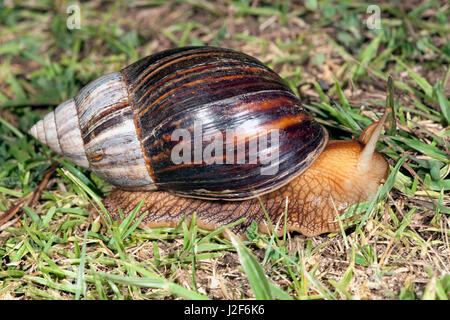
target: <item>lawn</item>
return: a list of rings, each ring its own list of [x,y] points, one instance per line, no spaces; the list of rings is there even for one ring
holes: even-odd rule
[[[450,7],[447,1],[380,1],[375,4],[358,1],[207,0],[92,1],[74,5],[67,1],[0,1],[0,299],[353,299],[426,299],[447,300],[450,296],[450,179],[449,142],[450,126]],[[278,237],[258,233],[255,228],[248,230],[248,241],[222,237],[221,233],[202,230],[193,223],[183,223],[174,228],[142,229],[131,219],[108,225],[88,215],[89,203],[97,204],[114,188],[94,174],[70,163],[27,134],[32,125],[90,81],[106,73],[117,71],[143,57],[162,50],[187,45],[210,45],[232,48],[256,57],[277,72],[300,98],[306,108],[328,131],[332,139],[351,139],[359,136],[363,128],[377,120],[389,105],[396,115],[376,146],[390,164],[390,175],[373,200],[358,206],[358,213],[345,231],[308,238],[294,232]],[[389,75],[393,80],[389,91]]]

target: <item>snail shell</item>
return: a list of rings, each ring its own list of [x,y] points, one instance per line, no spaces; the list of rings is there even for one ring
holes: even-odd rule
[[[105,180],[122,189],[131,191],[166,190],[180,195],[206,199],[240,200],[249,198],[272,191],[284,185],[302,173],[317,158],[324,148],[328,139],[327,132],[304,111],[299,100],[279,76],[255,58],[234,50],[211,47],[185,47],[160,52],[142,59],[119,71],[102,76],[82,88],[75,97],[64,102],[31,129],[30,133],[39,140],[81,167],[88,168]],[[214,152],[217,161],[210,163],[196,161],[175,163],[171,157],[173,148],[181,141],[171,139],[176,129],[183,129],[195,136],[197,123],[201,124],[201,151],[211,145],[212,140],[206,137],[221,135],[221,141],[227,141],[229,131],[237,134],[232,139],[234,147],[239,139],[245,141],[245,163],[237,163],[238,152],[237,148],[232,149],[233,162],[226,161],[230,151],[225,144]],[[251,144],[272,130],[277,130],[279,143],[251,149]],[[248,159],[253,155],[258,160],[276,151],[278,157],[271,162],[258,161],[252,164]],[[196,142],[182,139],[184,143],[190,144],[191,159],[195,160]],[[261,174],[262,169],[276,168],[271,174]]]

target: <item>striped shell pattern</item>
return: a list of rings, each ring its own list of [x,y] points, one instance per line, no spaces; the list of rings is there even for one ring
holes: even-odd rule
[[[118,72],[107,74],[93,81],[81,89],[75,97],[64,102],[30,129],[30,133],[43,143],[81,167],[88,168],[107,181],[123,190],[166,190],[180,195],[208,199],[236,200],[249,198],[269,192],[284,185],[303,172],[319,156],[327,141],[327,132],[305,113],[299,100],[276,73],[254,58],[234,50],[212,47],[185,47],[160,52],[142,59]],[[172,150],[178,145],[183,143],[192,154],[189,159],[195,159],[195,150],[206,150],[218,133],[221,142],[230,141],[233,148],[226,144],[214,144],[215,162],[193,161],[174,164]],[[277,144],[270,140],[265,144],[252,143],[273,130],[277,131]],[[192,134],[193,140],[174,140],[172,135],[178,128]],[[278,155],[269,162],[249,162],[251,156],[257,158],[274,154]],[[235,160],[239,158],[237,145],[240,138],[244,143],[244,162]],[[261,174],[262,170],[271,166],[277,169],[271,174]],[[231,154],[233,161],[225,161],[225,156]],[[235,136],[228,140],[228,132],[234,132]],[[197,133],[196,128],[198,124],[202,125]]]

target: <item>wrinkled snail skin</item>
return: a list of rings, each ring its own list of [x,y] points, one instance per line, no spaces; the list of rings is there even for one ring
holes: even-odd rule
[[[142,59],[118,72],[105,75],[83,87],[75,97],[64,102],[30,129],[30,133],[40,141],[80,166],[89,169],[118,188],[102,202],[115,220],[120,220],[118,208],[127,216],[144,198],[145,202],[140,213],[149,212],[140,225],[147,227],[176,226],[185,216],[188,220],[196,213],[198,226],[212,230],[244,218],[245,222],[234,227],[233,231],[242,235],[253,220],[262,232],[268,232],[265,210],[273,224],[278,226],[277,233],[284,231],[296,231],[308,236],[340,230],[336,217],[350,205],[373,198],[388,172],[387,161],[374,150],[387,115],[364,130],[358,141],[328,141],[328,133],[302,109],[300,101],[277,74],[256,59],[234,50],[211,47],[186,47],[161,52]],[[236,142],[247,139],[248,145],[270,130],[276,129],[279,133],[279,155],[276,174],[262,175],[260,170],[270,168],[274,163],[238,163],[214,162],[209,164],[195,162],[176,164],[171,160],[171,151],[178,141],[171,141],[171,134],[177,129],[186,129],[195,136],[197,122],[202,122],[202,133],[206,136],[229,129],[236,133]],[[258,157],[271,152],[269,147],[255,151]],[[98,215],[98,210],[90,207],[89,214]],[[202,140],[202,147],[208,146],[210,139]],[[228,151],[224,145],[222,161]],[[249,158],[251,152],[246,149],[245,157]],[[236,160],[238,155],[235,149],[233,155]],[[288,215],[284,227],[285,211]]]

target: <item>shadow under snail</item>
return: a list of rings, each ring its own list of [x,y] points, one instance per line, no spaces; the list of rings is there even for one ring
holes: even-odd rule
[[[366,128],[357,141],[328,141],[328,132],[305,112],[299,99],[276,73],[253,57],[234,50],[212,47],[184,47],[160,52],[142,59],[119,71],[102,76],[82,88],[75,97],[64,102],[31,128],[30,133],[37,139],[83,168],[88,168],[118,188],[102,201],[113,218],[120,220],[119,207],[126,216],[145,198],[141,213],[149,210],[141,225],[145,227],[175,226],[186,216],[188,221],[196,211],[198,226],[212,230],[246,217],[244,221],[231,230],[242,235],[254,220],[262,232],[268,232],[265,210],[274,226],[279,223],[278,235],[284,230],[284,218],[287,204],[286,230],[299,232],[309,237],[339,230],[338,216],[350,205],[373,198],[388,173],[388,163],[375,149],[386,117]]]

